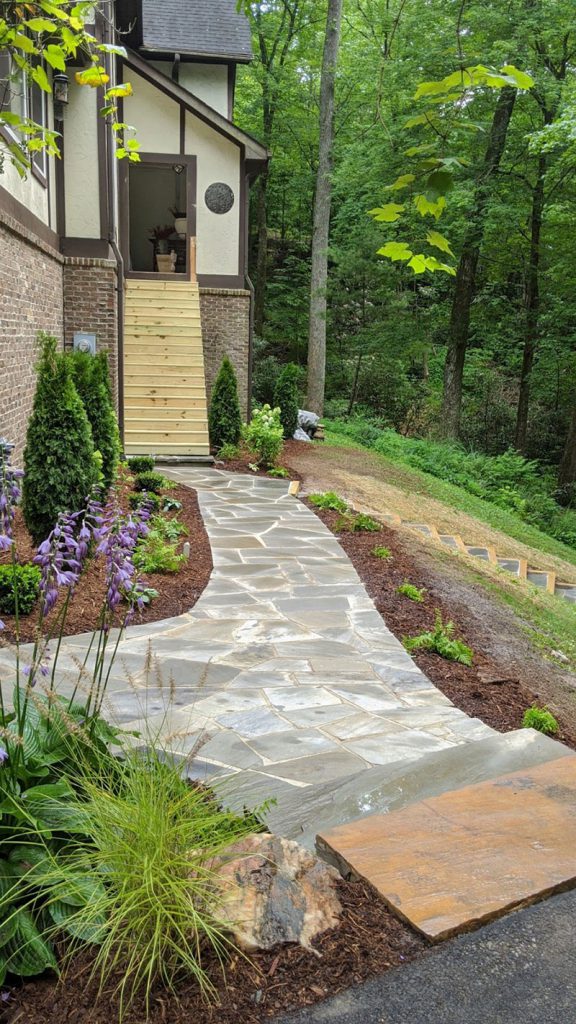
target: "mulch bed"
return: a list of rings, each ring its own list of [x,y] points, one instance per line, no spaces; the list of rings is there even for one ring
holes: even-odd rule
[[[178,572],[166,574],[155,573],[142,577],[146,585],[158,590],[158,596],[134,618],[134,624],[151,622],[181,614],[187,611],[195,604],[208,582],[212,568],[211,550],[199,508],[195,491],[183,486],[178,486],[167,493],[183,504],[180,512],[168,514],[169,519],[177,515],[188,531],[180,540],[190,542],[190,559],[182,563]],[[103,559],[97,558],[89,564],[82,577],[68,608],[65,633],[71,635],[93,630],[97,627],[105,592]],[[17,509],[14,533],[19,559],[22,563],[33,559],[35,550],[23,520],[21,509]],[[20,617],[20,641],[34,641],[38,614],[37,607],[26,617]],[[0,645],[15,641],[14,617],[2,615],[6,628],[0,635]],[[63,597],[44,622],[46,632],[57,619]],[[120,487],[120,505],[126,505],[128,489]],[[6,554],[0,561],[8,561]]]
[[[450,661],[430,652],[415,652],[412,656],[417,664],[438,688],[469,716],[478,718],[496,730],[504,732],[519,728],[525,710],[534,702],[544,702],[543,696],[482,653],[482,637],[475,633],[472,621],[463,628],[445,595],[437,593],[433,576],[423,576],[422,568],[407,552],[398,532],[384,526],[378,533],[337,532],[338,540],[350,559],[390,630],[399,638],[416,635],[433,628],[436,609],[440,610],[444,622],[451,620],[455,622],[457,633],[475,652],[472,668]],[[419,604],[397,593],[397,588],[406,581],[426,590],[424,603]],[[576,750],[576,731],[559,717],[560,731],[555,738]],[[339,513],[324,511],[308,506],[333,530]],[[371,554],[376,545],[388,547],[393,556],[385,561]]]
[[[267,470],[260,468],[255,470],[250,467],[254,464],[254,455],[241,447],[237,458],[226,460],[219,460],[218,453],[214,451],[215,468],[233,472],[251,474],[270,478],[271,474]],[[302,476],[290,464],[292,455],[298,454],[304,442],[286,440],[283,449],[277,464],[278,468],[284,469],[288,472],[287,480],[302,480]]]
[[[259,1024],[290,1009],[310,1005],[392,967],[415,958],[428,948],[428,942],[391,914],[382,900],[364,883],[339,881],[337,885],[344,912],[340,927],[330,930],[314,942],[315,953],[293,945],[250,955],[249,960],[234,955],[228,965],[225,982],[215,961],[205,960],[218,994],[216,1005],[209,1007],[200,995],[196,984],[183,978],[178,985],[177,996],[163,990],[152,993],[149,1024]],[[72,965],[63,984],[48,980],[31,981],[15,992],[0,1017],[0,1024],[111,1024],[118,1017],[112,994],[114,985],[98,999],[95,986],[86,981],[91,966],[87,959],[80,959]],[[134,1005],[124,1018],[124,1024],[143,1024],[146,1018],[144,1005]]]

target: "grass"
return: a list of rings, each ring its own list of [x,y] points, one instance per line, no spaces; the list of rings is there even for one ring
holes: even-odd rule
[[[422,471],[414,469],[361,445],[348,437],[329,429],[326,435],[326,444],[340,447],[344,447],[366,452],[386,470],[386,484],[397,488],[404,493],[416,495],[419,500],[414,503],[412,511],[406,515],[397,508],[389,508],[393,512],[397,512],[405,518],[413,517],[418,519],[422,518],[422,498],[426,497],[474,518],[525,546],[549,555],[555,559],[576,567],[576,550],[549,536],[511,512],[473,495],[465,490]],[[426,516],[442,531],[447,522],[437,521],[442,512],[430,509]],[[469,544],[481,540],[482,536],[464,538]],[[500,550],[502,543],[499,543],[499,555],[514,554],[512,550]],[[461,532],[455,524],[453,517],[448,530]],[[565,581],[576,580],[576,569]],[[536,568],[540,567],[535,555],[532,560]]]

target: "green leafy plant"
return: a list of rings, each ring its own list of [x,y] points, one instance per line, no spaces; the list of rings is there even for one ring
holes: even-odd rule
[[[107,357],[105,353],[96,356],[80,351],[75,351],[67,354],[76,388],[84,406],[91,427],[94,447],[101,454],[103,482],[107,490],[115,479],[120,453],[120,439],[118,425],[110,391]]]
[[[145,505],[150,512],[159,512],[164,507],[164,503],[161,497],[153,492],[145,491],[129,494],[128,499],[129,504],[132,509],[137,509]]]
[[[143,455],[139,456],[132,456],[127,460],[128,468],[133,475],[154,471],[155,465],[155,460],[153,456],[149,455]]]
[[[8,615],[15,615],[17,610],[20,615],[28,615],[32,610],[38,598],[41,575],[39,568],[32,564],[9,563],[4,565],[0,565],[0,613]]]
[[[272,409],[269,405],[265,405],[260,409],[254,410],[251,422],[243,427],[243,437],[248,448],[256,457],[256,463],[258,467],[273,468],[283,448],[283,430],[280,420],[280,412],[279,408]]]
[[[547,707],[540,708],[536,705],[533,705],[525,711],[522,720],[522,727],[527,728],[531,728],[548,735],[556,735],[559,731],[559,723]]]
[[[268,470],[268,475],[275,478],[279,478],[286,479],[290,477],[290,472],[286,468],[282,467],[274,467]]]
[[[288,363],[281,371],[276,381],[274,392],[274,405],[280,408],[280,416],[285,438],[292,438],[298,424],[298,388],[299,368],[294,364]]]
[[[383,560],[387,560],[392,558],[392,553],[388,547],[384,546],[377,546],[372,549],[372,554],[376,557]]]
[[[182,508],[182,502],[177,499],[173,498],[168,495],[165,495],[162,501],[162,511],[167,512],[180,511]]]
[[[209,429],[210,443],[214,448],[219,449],[226,444],[237,446],[242,434],[242,420],[238,395],[237,377],[233,366],[229,358],[225,356],[218,372],[211,394],[209,413]]]
[[[136,568],[145,574],[162,573],[174,573],[178,571],[185,560],[184,555],[177,553],[177,543],[165,540],[160,534],[151,530],[139,544],[134,555],[134,563]]]
[[[381,524],[369,516],[363,513],[345,513],[336,520],[334,526],[335,532],[376,532],[381,530]]]
[[[147,471],[138,474],[135,478],[134,487],[136,491],[144,491],[155,494],[160,494],[166,487],[168,482],[162,473]]]
[[[168,518],[162,515],[153,515],[148,524],[149,528],[149,533],[155,534],[169,541],[175,541],[182,536],[186,535],[188,531],[184,524],[176,517]]]
[[[449,621],[444,625],[441,614],[437,609],[436,613],[434,629],[423,633],[411,638],[403,637],[403,644],[410,653],[419,650],[426,650],[436,653],[447,660],[458,662],[467,666],[472,666],[473,652],[471,648],[454,636],[456,627],[453,622]]]
[[[338,511],[343,513],[348,511],[348,505],[346,501],[338,496],[335,492],[330,491],[323,493],[314,493],[309,496],[309,500],[312,505],[321,509],[326,510]]]
[[[91,427],[83,405],[72,379],[69,361],[57,350],[57,339],[47,335],[39,335],[41,353],[38,369],[38,377],[32,412],[28,427],[24,459],[23,511],[26,524],[35,542],[42,540],[50,533],[60,512],[81,510],[97,479],[97,473]]]
[[[219,460],[230,461],[237,459],[240,453],[240,448],[238,444],[234,444],[227,442],[220,447],[218,453]]]
[[[419,588],[409,582],[406,579],[401,585],[397,587],[397,593],[402,595],[417,603],[424,603],[425,588]]]

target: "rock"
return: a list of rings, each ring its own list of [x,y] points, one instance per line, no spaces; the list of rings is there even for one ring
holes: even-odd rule
[[[293,439],[299,441],[311,442],[311,438],[308,433],[300,427],[297,427],[293,435]]]
[[[280,943],[298,943],[308,950],[314,938],[338,924],[342,910],[334,883],[339,877],[339,872],[293,841],[264,833],[246,837],[228,850],[218,872],[222,887],[223,904],[218,913],[219,919],[230,928],[234,940],[243,950],[269,949]]]

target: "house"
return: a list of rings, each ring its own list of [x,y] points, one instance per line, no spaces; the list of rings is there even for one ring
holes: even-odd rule
[[[36,153],[30,173],[22,181],[6,156],[0,174],[0,432],[15,441],[20,455],[34,391],[35,338],[39,330],[60,336],[66,346],[94,346],[108,351],[126,452],[197,458],[208,457],[207,403],[219,364],[226,353],[236,365],[242,404],[248,406],[250,386],[252,290],[247,271],[248,189],[269,158],[266,149],[232,122],[236,67],[252,58],[249,26],[234,0],[114,0],[114,19],[97,12],[92,32],[103,41],[116,41],[126,47],[127,57],[105,55],[111,83],[130,82],[134,94],[122,102],[121,118],[135,128],[142,162],[117,161],[111,127],[101,115],[104,90],[82,87],[74,78],[81,65],[67,69],[68,80],[55,96],[12,88],[3,103],[27,104],[35,119],[61,132],[61,160]],[[9,128],[0,128],[0,151],[11,143]],[[0,53],[0,80],[6,76],[8,55]]]

